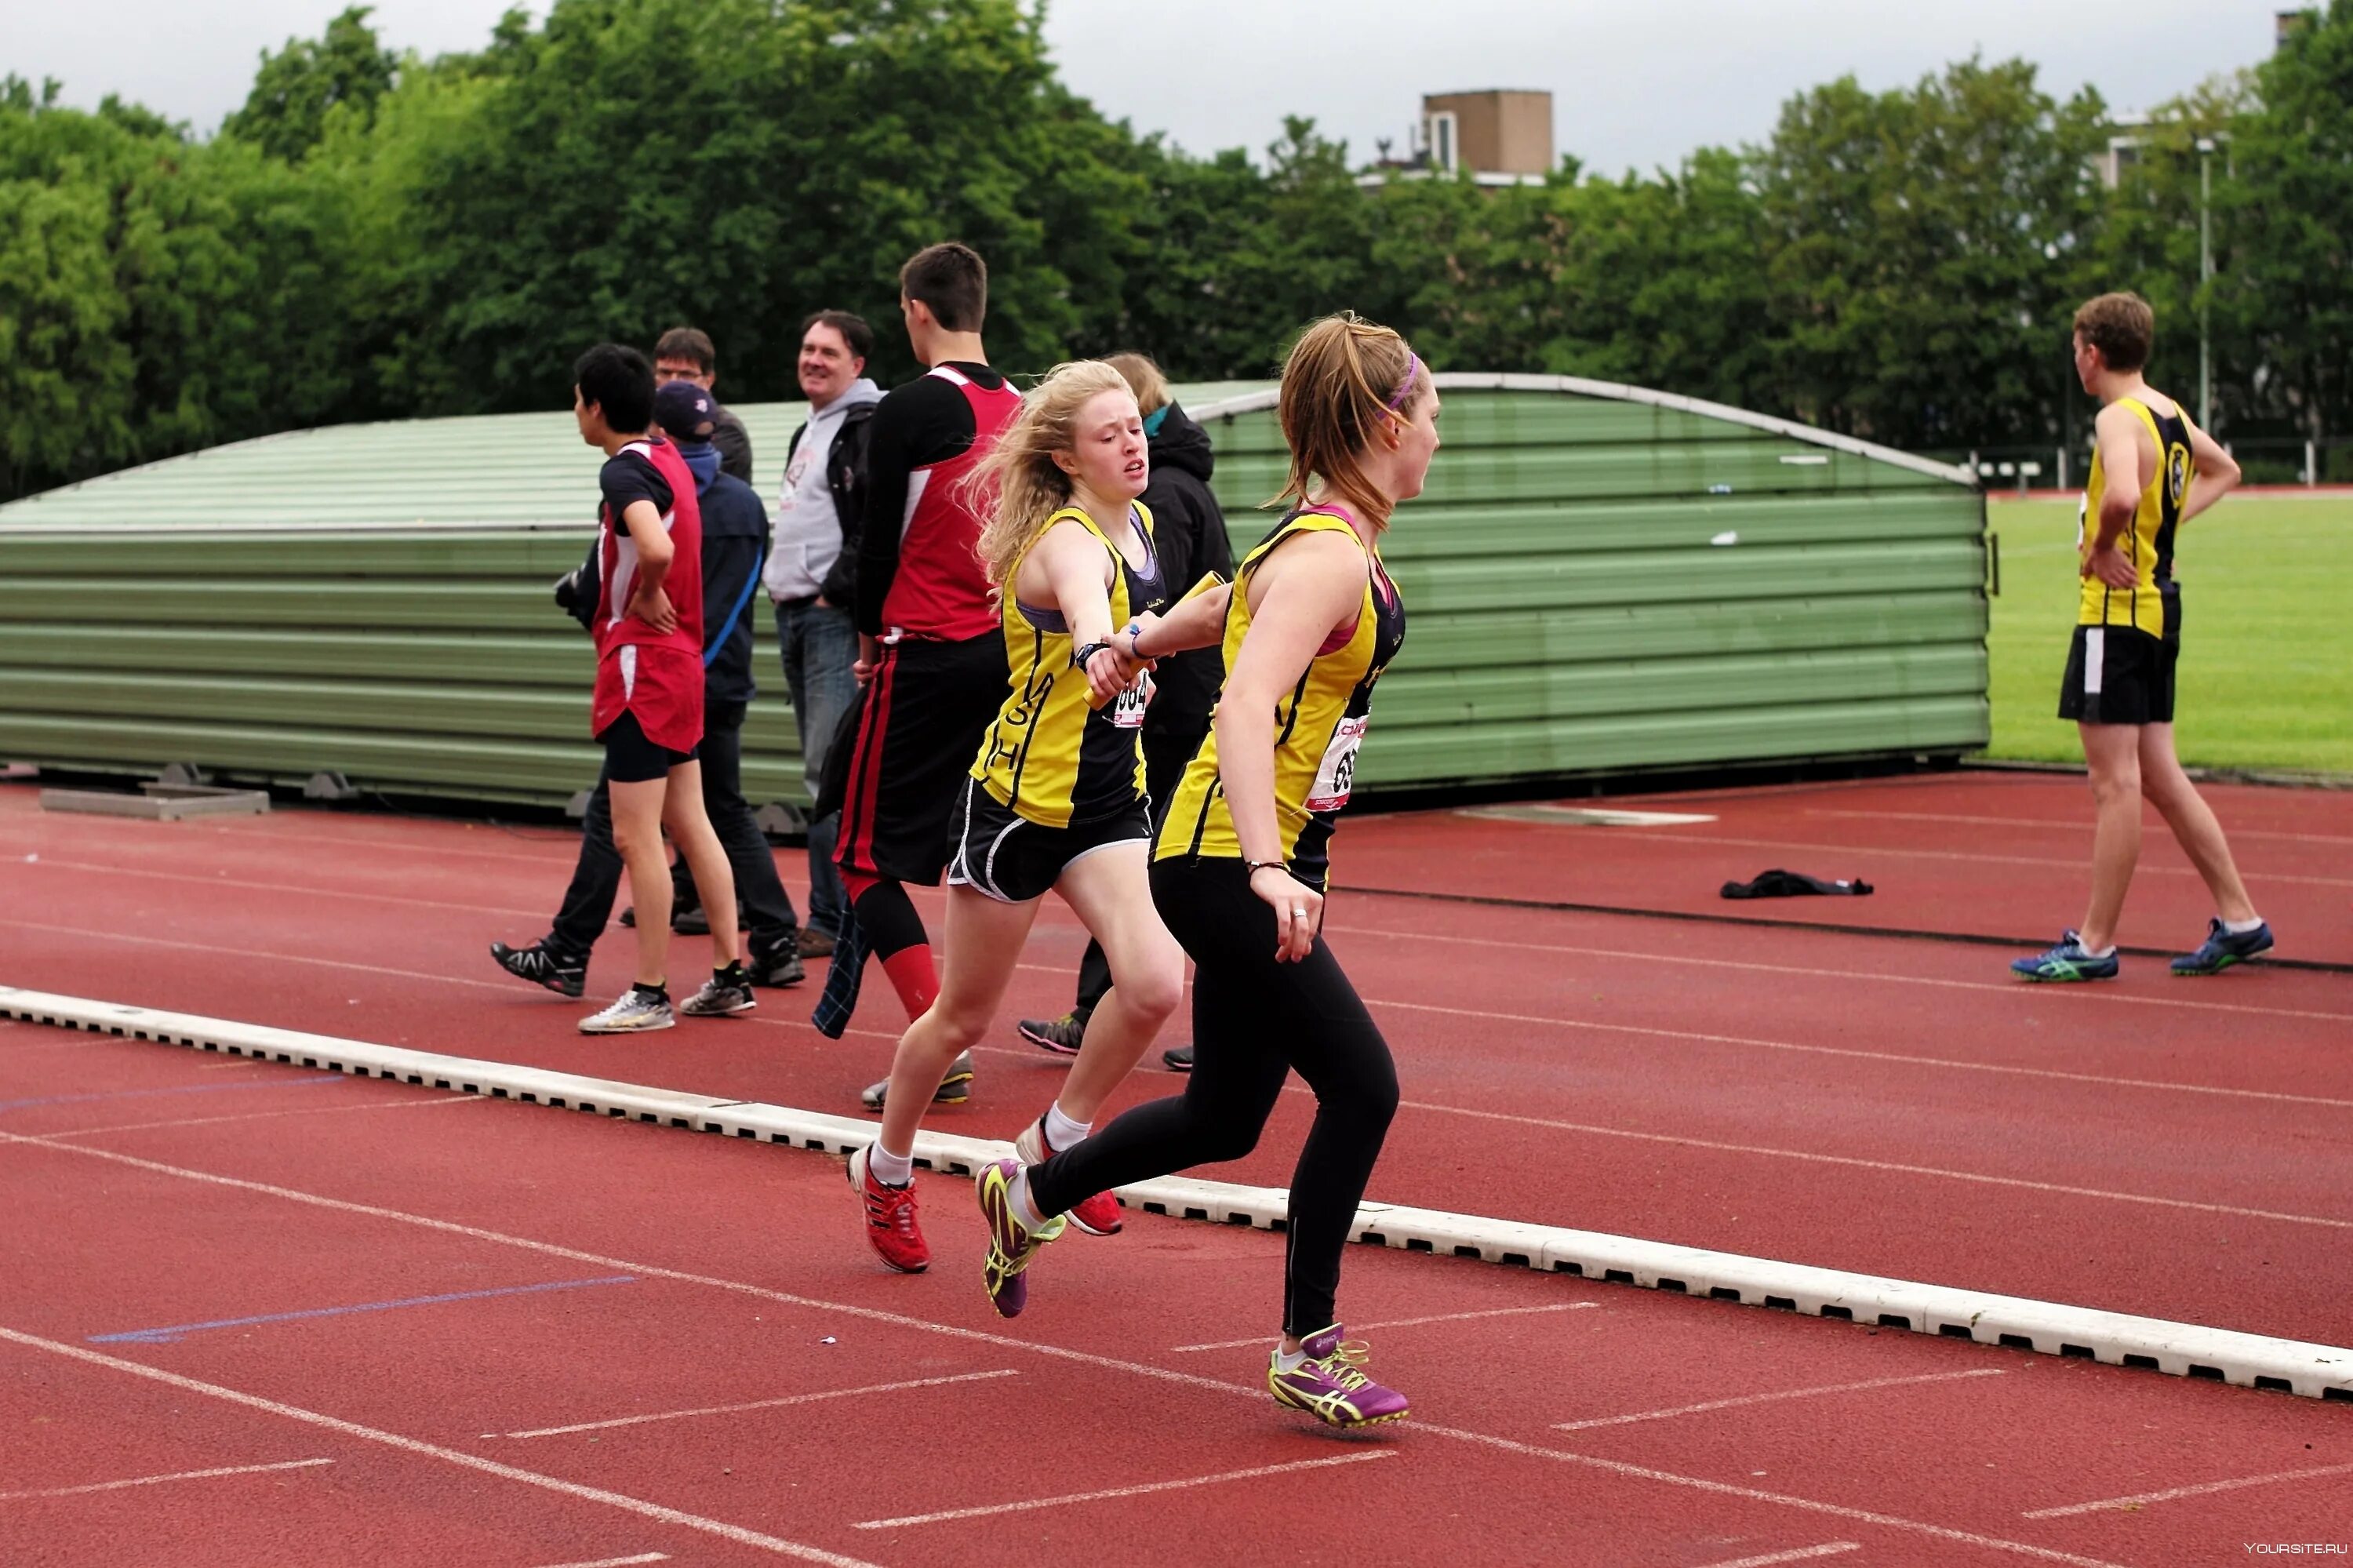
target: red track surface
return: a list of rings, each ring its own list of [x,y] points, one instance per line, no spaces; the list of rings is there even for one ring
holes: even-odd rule
[[[1031,1314],[1000,1326],[974,1287],[979,1242],[958,1182],[926,1182],[937,1273],[915,1281],[874,1273],[832,1163],[807,1155],[15,1026],[0,1027],[0,1133],[64,1139],[0,1142],[0,1327],[448,1449],[438,1457],[0,1340],[0,1531],[15,1561],[576,1563],[663,1552],[678,1562],[754,1560],[775,1549],[460,1464],[464,1454],[872,1563],[1127,1561],[1721,1563],[1849,1541],[1840,1563],[1992,1562],[2000,1541],[2135,1565],[2244,1559],[2246,1542],[2353,1541],[2353,1471],[2038,1520],[2028,1510],[2353,1463],[2344,1411],[2312,1403],[1466,1264],[1353,1250],[1344,1306],[1353,1321],[1513,1311],[1376,1332],[1377,1365],[1417,1398],[1417,1423],[1371,1442],[1335,1443],[1250,1393],[1258,1350],[1176,1351],[1267,1332],[1281,1250],[1270,1236],[1141,1218],[1115,1240],[1071,1239],[1047,1255]],[[2114,988],[2013,989],[1987,948],[1354,895],[1334,901],[1333,938],[1398,1050],[1407,1098],[1373,1194],[2348,1344],[2352,979],[2260,968],[2185,983],[2142,959]],[[828,1044],[802,1023],[809,995],[764,992],[761,1019],[604,1044],[570,1032],[581,1007],[514,987],[480,948],[539,932],[572,850],[562,833],[318,812],[169,825],[40,815],[27,789],[0,790],[0,981],[854,1114],[900,1021],[878,979],[858,1034]],[[1688,829],[1568,829],[1436,813],[1359,821],[1342,842],[1345,883],[1715,912],[1714,883],[1777,864],[1878,882],[1875,899],[1766,905],[1764,914],[2002,933],[2058,925],[2081,897],[2075,784],[1973,778],[1659,800],[1720,818]],[[2252,883],[2292,956],[2346,957],[2353,799],[2251,789],[2217,792]],[[1008,1136],[1052,1093],[1058,1068],[1008,1039],[947,1129]],[[174,1342],[86,1342],[121,1330],[627,1274],[634,1282],[208,1330]],[[860,1531],[856,1522],[1340,1457],[1352,1463],[961,1520]],[[481,1435],[984,1372],[1006,1376],[533,1439]],[[1055,910],[1008,1008],[1060,1011],[1080,936]],[[2136,889],[2134,939],[2192,936],[2202,901],[2152,875]],[[1920,1382],[1561,1432],[1553,1424],[1883,1379]],[[1253,1158],[1216,1174],[1282,1184],[1306,1112],[1293,1096]],[[332,1464],[50,1498],[14,1495],[169,1473],[325,1457]],[[596,989],[624,978],[617,931]]]

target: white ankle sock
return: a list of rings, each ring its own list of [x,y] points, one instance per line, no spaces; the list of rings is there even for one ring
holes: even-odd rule
[[[2226,920],[2222,922],[2224,931],[2233,935],[2245,935],[2261,927],[2264,922],[2258,916],[2241,921],[2232,921]]]
[[[1046,1140],[1051,1151],[1061,1152],[1084,1140],[1090,1135],[1092,1124],[1074,1120],[1062,1112],[1057,1100],[1044,1115],[1044,1132]]]
[[[1304,1349],[1295,1352],[1282,1351],[1280,1340],[1272,1358],[1275,1370],[1287,1372],[1297,1370],[1307,1359]]]
[[[1016,1175],[1008,1188],[1009,1206],[1014,1216],[1026,1230],[1034,1232],[1043,1227],[1046,1222],[1031,1197],[1027,1167],[1023,1168]]]
[[[2094,949],[2087,947],[2084,950],[2093,959],[2105,959],[2115,955],[2117,950],[2116,946],[2112,943],[2103,948]]]
[[[878,1140],[867,1150],[867,1171],[876,1180],[889,1186],[906,1186],[912,1180],[912,1154],[894,1154],[887,1150]]]

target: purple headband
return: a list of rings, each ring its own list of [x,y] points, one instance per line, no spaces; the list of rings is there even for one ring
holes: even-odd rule
[[[1418,355],[1409,350],[1408,367],[1396,392],[1385,405],[1386,409],[1393,413],[1399,412],[1403,403],[1414,386],[1421,366]]]

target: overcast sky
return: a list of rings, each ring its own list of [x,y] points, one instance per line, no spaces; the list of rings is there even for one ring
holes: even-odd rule
[[[2119,110],[2159,103],[2214,72],[2255,63],[2272,48],[2274,0],[1975,0],[1968,5],[1909,5],[1884,0],[1058,0],[1047,28],[1066,79],[1105,111],[1199,153],[1273,141],[1285,113],[1309,114],[1366,159],[1380,135],[1403,143],[1423,92],[1492,87],[1551,89],[1559,149],[1604,172],[1674,164],[1694,147],[1763,140],[1780,103],[1794,91],[1852,71],[1873,89],[1906,83],[1976,49],[1990,59],[2022,56],[2041,65],[2044,85],[2063,96],[2088,80]],[[0,71],[63,80],[68,101],[88,107],[111,90],[207,132],[245,97],[260,50],[318,31],[348,0],[0,0]],[[392,47],[427,54],[479,47],[508,0],[378,0],[375,21]]]

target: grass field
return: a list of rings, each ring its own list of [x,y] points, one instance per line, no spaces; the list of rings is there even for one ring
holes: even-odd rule
[[[2177,747],[2191,765],[2353,773],[2353,501],[2233,496],[2182,530],[2175,569],[2183,589],[2185,639],[2178,693]],[[2081,761],[2074,726],[2053,716],[2074,613],[2076,505],[2072,502],[1994,503],[1989,506],[1989,529],[2000,538],[2001,593],[1992,600],[1989,647],[1993,758]]]

